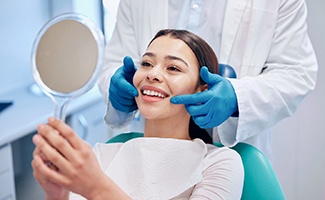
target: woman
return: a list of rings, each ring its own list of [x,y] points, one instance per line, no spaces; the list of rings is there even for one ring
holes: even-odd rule
[[[200,139],[190,137],[189,130],[190,116],[183,105],[170,104],[170,98],[176,95],[196,93],[205,90],[208,86],[203,82],[209,79],[207,68],[202,66],[209,66],[210,71],[216,73],[218,69],[218,60],[209,45],[200,38],[190,32],[181,30],[161,30],[152,40],[142,58],[141,66],[136,72],[133,78],[133,83],[140,95],[136,98],[138,109],[146,119],[144,137],[131,140],[125,143],[105,144],[97,144],[94,148],[95,154],[89,145],[76,136],[72,129],[62,122],[54,118],[50,118],[47,125],[42,124],[38,128],[38,134],[32,138],[36,146],[32,163],[35,177],[46,193],[46,199],[69,199],[69,191],[82,195],[71,194],[70,199],[78,199],[83,197],[90,199],[240,199],[243,183],[243,169],[240,157],[236,152],[228,148],[218,148],[210,144],[206,144]],[[203,75],[200,81],[199,74],[200,70]],[[125,58],[125,62],[130,62],[130,58]]]

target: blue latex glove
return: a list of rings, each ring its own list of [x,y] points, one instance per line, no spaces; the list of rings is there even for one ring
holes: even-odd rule
[[[219,125],[227,119],[233,114],[238,111],[237,98],[232,85],[229,80],[220,76],[220,75],[210,73],[206,67],[202,67],[200,71],[200,75],[203,80],[208,84],[208,90],[194,94],[176,96],[171,98],[171,103],[178,104],[184,104],[188,112],[192,117],[195,123],[202,128],[211,128]]]
[[[123,66],[120,67],[114,74],[111,79],[109,89],[109,99],[113,107],[117,110],[128,113],[133,111],[137,109],[137,105],[135,101],[135,97],[138,96],[138,92],[134,86],[133,85],[133,77],[136,71],[136,68],[133,61],[130,57],[126,56],[123,61]]]

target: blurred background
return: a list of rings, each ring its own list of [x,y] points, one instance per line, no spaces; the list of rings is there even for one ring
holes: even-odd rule
[[[38,91],[34,84],[32,76],[30,59],[33,42],[39,30],[49,19],[59,14],[69,12],[76,12],[84,14],[89,17],[101,28],[105,35],[106,41],[110,39],[114,26],[118,0],[34,0],[25,1],[21,0],[12,0],[10,1],[0,1],[0,102],[6,102],[13,103],[11,107],[0,113],[0,199],[44,199],[44,194],[33,178],[30,164],[34,146],[30,140],[35,131],[36,125],[41,122],[45,122],[46,118],[52,114],[53,108],[52,102]],[[308,20],[309,34],[315,49],[319,65],[318,79],[316,89],[306,97],[293,117],[284,120],[274,128],[273,141],[274,154],[273,165],[288,200],[303,200],[307,199],[318,200],[325,200],[325,157],[323,150],[325,143],[325,108],[322,104],[325,100],[325,75],[325,69],[321,66],[325,65],[325,15],[323,11],[325,0],[306,0],[308,8]],[[105,141],[119,132],[108,129],[104,124],[102,118],[106,107],[97,89],[74,103],[68,108],[67,121],[76,131],[82,137],[92,145],[99,141]]]

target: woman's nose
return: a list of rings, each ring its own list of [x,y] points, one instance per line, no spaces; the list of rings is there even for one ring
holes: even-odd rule
[[[154,82],[160,82],[160,80],[156,77],[148,75],[147,76],[147,80]]]
[[[156,66],[158,67],[154,67],[148,72],[147,76],[147,80],[154,82],[161,82],[163,78],[163,76],[160,67]]]

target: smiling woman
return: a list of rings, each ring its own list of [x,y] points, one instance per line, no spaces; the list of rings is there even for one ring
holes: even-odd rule
[[[143,56],[141,65],[133,77],[133,82],[139,94],[136,98],[137,105],[141,113],[146,119],[144,137],[130,140],[124,143],[96,144],[94,153],[89,145],[76,136],[73,130],[63,122],[54,118],[50,118],[47,124],[41,124],[38,128],[38,134],[34,136],[33,140],[36,145],[32,165],[34,169],[34,175],[46,193],[48,199],[68,199],[71,190],[70,199],[191,199],[240,199],[243,185],[243,169],[240,157],[235,151],[225,147],[220,148],[203,142],[200,138],[191,138],[189,131],[190,116],[183,105],[175,105],[170,103],[170,98],[176,95],[197,93],[205,90],[207,86],[199,76],[199,72],[208,75],[208,69],[201,66],[210,66],[210,71],[217,72],[218,68],[218,62],[213,52],[207,43],[195,35],[187,31],[177,30],[162,30],[154,37]],[[124,68],[128,71],[135,69],[132,59],[127,56],[124,60]],[[49,160],[55,167],[49,168],[46,164]]]
[[[189,138],[193,139],[201,135],[194,136],[190,134],[188,128],[189,126],[190,116],[183,105],[170,104],[170,98],[174,96],[185,94],[191,94],[205,90],[207,86],[200,78],[199,71],[202,66],[208,66],[210,72],[218,73],[218,61],[213,51],[207,43],[196,35],[184,30],[178,30],[168,29],[159,31],[150,43],[142,58],[141,66],[134,75],[133,82],[139,93],[139,96],[135,98],[140,112],[146,120],[145,133],[151,136],[166,137],[171,137],[170,133],[175,138],[179,138],[184,139]],[[181,131],[177,131],[177,137],[174,132],[165,127],[164,130],[157,131],[158,126],[156,123],[157,118],[161,124],[162,120],[166,120],[165,124],[169,124],[169,128],[177,126]],[[154,131],[150,131],[148,127],[153,127]],[[161,136],[156,134],[164,132]]]

